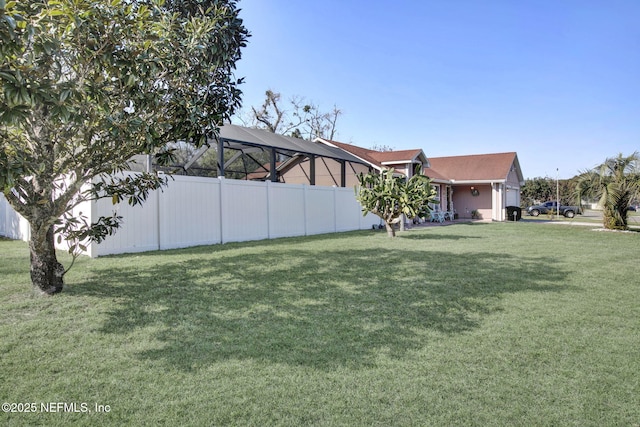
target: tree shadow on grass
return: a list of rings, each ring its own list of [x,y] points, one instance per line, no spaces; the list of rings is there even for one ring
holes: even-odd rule
[[[176,254],[198,256],[211,253],[213,249],[217,253],[221,253],[238,250],[240,248],[246,248],[249,244],[252,250],[257,249],[279,250],[280,247],[288,248],[292,245],[300,243],[311,244],[320,244],[325,241],[334,244],[342,240],[348,241],[356,237],[359,239],[376,238],[382,233],[377,230],[354,230],[356,231],[334,232],[304,236],[297,236],[273,238],[260,240],[233,242],[226,242],[223,244],[208,244],[172,249],[155,250],[140,252],[135,252],[120,254],[115,254],[99,256],[100,259],[113,259],[122,258],[127,259],[131,257],[158,258],[165,258],[169,255]]]
[[[426,346],[432,333],[456,334],[476,329],[487,315],[500,310],[502,295],[517,292],[559,292],[567,289],[559,284],[567,275],[549,258],[527,260],[521,257],[501,256],[492,253],[452,254],[440,251],[373,249],[310,251],[279,248],[274,252],[266,247],[250,256],[229,252],[218,252],[215,258],[198,257],[174,262],[169,258],[152,266],[142,266],[126,261],[119,267],[95,269],[92,277],[69,288],[70,293],[114,299],[113,309],[100,329],[101,333],[127,335],[137,328],[150,328],[152,338],[162,343],[161,348],[145,350],[138,354],[140,358],[162,361],[173,367],[186,370],[198,369],[226,359],[248,359],[329,369],[337,365],[359,367],[372,365],[381,351],[391,357],[401,358],[406,352]]]
[[[401,234],[397,236],[402,239],[415,240],[426,240],[430,241],[443,240],[452,240],[454,241],[459,240],[479,239],[483,238],[479,236],[457,235],[451,235],[431,233],[414,233],[411,232],[407,233]]]

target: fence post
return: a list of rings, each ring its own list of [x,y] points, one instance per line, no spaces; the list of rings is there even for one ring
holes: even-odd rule
[[[158,250],[162,250],[162,239],[161,232],[162,232],[161,225],[161,198],[164,193],[165,192],[156,190],[156,218],[155,218],[157,226],[156,225],[157,239],[157,244]],[[162,172],[158,172],[158,176],[164,177],[165,174]],[[166,185],[170,185],[169,183]]]
[[[308,200],[308,196],[309,186],[305,185],[303,185],[303,204],[304,226],[304,235],[307,236],[308,234],[308,210],[307,206]]]
[[[225,209],[223,205],[225,187],[224,182],[224,176],[218,176],[219,183],[220,187],[219,196],[218,208],[219,206],[220,230],[220,243],[223,244],[225,243],[224,235],[225,223],[226,216],[225,213]]]
[[[337,193],[337,187],[333,187],[333,210],[334,214],[333,217],[334,229],[334,233],[337,232],[338,228],[338,214]]]
[[[267,225],[267,239],[271,239],[271,204],[270,200],[272,196],[271,185],[273,181],[269,180],[270,181],[266,181],[265,191],[266,191],[266,205]]]

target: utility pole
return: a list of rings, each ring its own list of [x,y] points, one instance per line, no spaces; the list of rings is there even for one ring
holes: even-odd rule
[[[559,220],[559,209],[560,205],[559,188],[559,168],[557,168],[556,187],[556,219]]]

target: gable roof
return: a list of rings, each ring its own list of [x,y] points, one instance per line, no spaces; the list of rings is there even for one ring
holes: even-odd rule
[[[371,150],[353,145],[331,140],[327,140],[319,138],[315,140],[329,146],[333,146],[349,153],[372,165],[377,167],[378,169],[382,168],[381,163],[370,155],[373,150]]]
[[[422,153],[422,150],[418,149],[411,150],[389,151],[378,151],[370,150],[370,156],[378,161],[383,165],[389,164],[393,164],[410,163],[418,159]]]
[[[430,158],[430,168],[425,168],[424,172],[428,177],[444,179],[454,182],[477,182],[506,181],[513,166],[520,182],[524,181],[520,168],[516,152],[505,152],[507,153],[484,154]]]
[[[398,165],[410,163],[419,160],[425,165],[424,173],[436,182],[449,183],[455,183],[506,182],[513,167],[519,182],[523,183],[524,179],[520,167],[516,152],[497,153],[427,158],[421,149],[390,151],[379,151],[368,149],[345,143],[317,138],[317,142],[343,150],[367,163],[379,170],[392,165]]]
[[[386,166],[409,164],[419,160],[424,165],[428,165],[429,161],[422,150],[418,149],[391,151],[378,151],[336,141],[317,138],[316,141],[341,149],[365,161],[374,167],[380,170]]]

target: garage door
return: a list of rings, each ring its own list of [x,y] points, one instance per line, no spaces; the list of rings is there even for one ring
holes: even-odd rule
[[[520,193],[519,188],[511,188],[507,190],[506,199],[506,206],[520,206],[520,196],[519,198]]]

